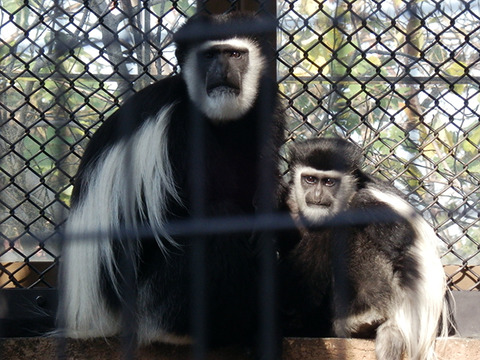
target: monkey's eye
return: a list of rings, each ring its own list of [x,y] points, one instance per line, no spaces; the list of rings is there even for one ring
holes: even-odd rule
[[[233,58],[237,58],[237,59],[242,57],[242,52],[238,51],[232,50],[229,55]]]
[[[332,187],[336,185],[337,182],[336,179],[330,178],[325,178],[323,179],[322,180],[323,184],[328,187]]]
[[[318,178],[314,176],[310,175],[305,175],[303,176],[302,177],[304,182],[310,185],[316,184],[318,182]]]

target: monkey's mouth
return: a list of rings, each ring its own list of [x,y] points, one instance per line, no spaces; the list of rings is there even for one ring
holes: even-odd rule
[[[321,203],[311,202],[307,202],[307,206],[314,209],[326,209],[330,208],[331,204],[329,203]]]
[[[208,85],[206,90],[208,96],[213,97],[223,95],[229,95],[238,96],[240,93],[240,88],[232,84],[227,83],[223,82],[218,82],[220,83],[213,83]]]

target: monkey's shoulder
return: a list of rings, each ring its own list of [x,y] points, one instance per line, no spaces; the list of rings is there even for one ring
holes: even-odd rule
[[[364,248],[369,248],[373,251],[383,253],[390,261],[395,262],[405,258],[405,256],[415,241],[415,232],[410,222],[406,219],[400,218],[395,205],[390,202],[392,198],[396,200],[404,202],[403,196],[395,189],[388,185],[383,184],[379,187],[371,185],[359,190],[352,201],[351,207],[360,211],[369,219],[366,224],[354,226],[353,230],[355,234],[354,238],[356,243],[361,243]],[[390,200],[386,200],[372,194],[372,188],[378,195],[380,190]]]
[[[166,106],[182,104],[185,105],[189,102],[188,94],[184,79],[179,75],[167,77],[153,83],[134,94],[119,108],[119,110],[108,119],[105,124],[112,121],[119,120],[120,117],[125,117],[125,121],[133,122],[136,125],[140,125],[144,122],[157,114],[160,110]]]
[[[106,150],[126,139],[130,138],[140,127],[159,113],[161,109],[167,106],[174,105],[179,108],[184,109],[189,107],[178,103],[188,102],[188,95],[184,80],[178,75],[174,75],[160,80],[148,86],[134,94],[123,103],[113,114],[109,116],[93,134],[85,149],[82,159],[77,172],[74,190],[74,200],[77,196],[83,183],[83,178],[88,175],[87,169],[91,169],[99,160]]]
[[[146,87],[132,96],[131,100],[135,106],[140,109],[144,109],[146,111],[153,110],[154,113],[166,105],[187,101],[189,99],[186,85],[182,75],[172,75],[174,76],[169,76],[157,81]]]
[[[355,175],[357,180],[357,188],[350,205],[352,207],[361,207],[359,208],[377,206],[390,206],[389,202],[393,199],[395,201],[406,201],[405,196],[398,189],[388,182],[377,178],[362,171],[358,171]]]
[[[162,79],[146,87],[134,94],[129,98],[110,116],[106,119],[93,135],[89,143],[89,147],[96,148],[97,143],[103,147],[107,146],[120,140],[124,137],[130,137],[145,121],[150,119],[166,106],[180,103],[184,101],[188,101],[188,96],[185,84],[183,80],[180,76],[176,75]]]

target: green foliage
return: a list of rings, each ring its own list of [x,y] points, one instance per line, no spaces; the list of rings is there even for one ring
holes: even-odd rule
[[[2,0],[0,16],[0,131],[2,135],[2,149],[0,175],[2,190],[2,203],[0,207],[2,236],[15,242],[15,248],[2,253],[0,261],[23,261],[22,252],[37,259],[51,260],[51,255],[38,250],[38,237],[50,239],[63,220],[70,202],[73,178],[89,137],[132,91],[144,87],[155,79],[174,72],[173,50],[170,44],[172,31],[195,12],[195,0],[139,2],[126,0],[121,2],[100,1],[90,2],[67,0],[58,2],[31,0]],[[133,26],[127,22],[127,14],[134,14]],[[46,247],[52,251],[56,248],[51,242]]]
[[[360,0],[352,2],[296,2],[295,13],[288,12],[287,3],[278,10],[282,16],[279,56],[283,65],[279,67],[279,74],[290,80],[282,84],[281,91],[287,99],[293,99],[294,111],[289,109],[292,137],[302,138],[338,135],[347,137],[365,147],[367,170],[394,183],[407,194],[420,210],[427,209],[424,215],[435,226],[442,224],[438,231],[444,241],[454,243],[455,252],[445,257],[446,262],[457,263],[479,251],[472,239],[479,239],[478,221],[480,181],[478,156],[480,152],[480,105],[479,84],[468,80],[467,75],[480,70],[477,60],[479,44],[474,33],[478,19],[460,8],[465,4],[455,3],[455,18],[449,3],[440,1],[436,8],[426,1],[382,1],[381,11],[377,2]],[[294,78],[288,77],[289,63],[293,69]],[[289,31],[295,33],[292,43]]]
[[[444,258],[449,262],[460,262],[474,253],[480,234],[478,223],[480,175],[479,147],[480,139],[480,90],[472,75],[480,71],[478,59],[478,18],[471,13],[479,6],[471,4],[468,12],[465,3],[439,2],[387,0],[323,1],[298,0],[279,2],[278,63],[279,88],[288,106],[288,135],[293,138],[341,135],[365,147],[367,171],[394,183],[408,195],[454,251]],[[88,138],[106,117],[114,111],[131,89],[138,89],[175,70],[172,48],[168,46],[172,31],[195,12],[195,0],[139,2],[103,2],[61,1],[56,8],[51,1],[2,0],[0,53],[1,131],[10,147],[1,164],[5,174],[14,174],[16,187],[7,188],[8,199],[12,199],[4,213],[7,219],[12,211],[26,224],[37,224],[39,230],[52,225],[57,211],[51,204],[69,204],[71,181]],[[23,234],[14,218],[12,224],[6,223],[7,236],[14,238]],[[125,16],[129,12],[136,14],[135,27],[126,27]],[[30,208],[18,206],[27,203],[25,199],[38,205]],[[41,222],[37,220],[39,207],[42,211]],[[480,261],[479,256],[468,261]]]

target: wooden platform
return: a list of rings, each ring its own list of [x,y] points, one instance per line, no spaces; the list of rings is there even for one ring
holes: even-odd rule
[[[29,337],[15,338],[23,326],[29,326],[29,334],[53,322],[53,318],[43,316],[37,311],[39,305],[53,315],[56,305],[56,290],[46,289],[9,289],[2,292],[4,303],[10,311],[0,317],[0,334],[9,338],[0,339],[0,360],[44,360],[65,359],[58,355],[67,354],[66,359],[80,360],[107,360],[126,359],[121,345],[115,340],[69,341],[65,344],[52,338],[38,337]],[[439,360],[480,360],[480,291],[453,291],[456,304],[455,316],[461,337],[437,341],[437,349]],[[283,360],[375,360],[374,342],[370,340],[349,339],[287,338],[283,344]],[[184,346],[173,346],[157,344],[139,349],[135,358],[141,360],[184,360],[191,359],[191,348]],[[479,290],[478,280],[471,277],[469,271],[455,267],[446,267],[446,271],[453,276],[454,287],[458,290]],[[227,348],[210,353],[207,360],[250,360],[242,349]],[[480,267],[474,267],[475,272],[480,274]],[[38,300],[43,298],[41,305]]]
[[[345,339],[332,339],[288,338],[284,340],[284,360],[375,360],[373,340]],[[57,355],[62,353],[58,340],[48,338],[14,338],[0,340],[0,358],[4,360],[51,360],[60,359]],[[116,340],[107,341],[100,339],[89,341],[68,341],[65,351],[66,359],[83,360],[110,360],[123,359],[124,354],[121,347]],[[450,338],[437,341],[437,351],[441,360],[480,360],[480,339]],[[187,360],[192,358],[190,348],[186,346],[175,346],[159,344],[141,348],[134,359],[143,360]],[[208,360],[251,360],[244,351],[234,348],[228,348],[209,353]]]

